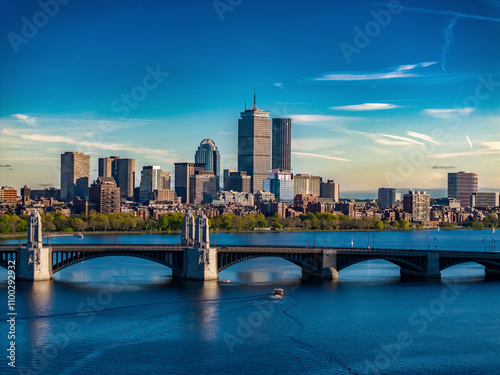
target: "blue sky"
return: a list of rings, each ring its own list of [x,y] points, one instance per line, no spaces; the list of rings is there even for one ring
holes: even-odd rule
[[[92,170],[97,169],[97,158],[113,155],[135,158],[138,173],[143,165],[158,165],[173,172],[173,162],[191,161],[201,140],[212,137],[221,152],[222,168],[237,168],[237,119],[256,88],[258,108],[269,111],[272,117],[292,117],[292,167],[296,173],[309,173],[340,182],[342,191],[371,190],[383,187],[434,189],[446,187],[446,173],[466,170],[478,173],[481,188],[500,188],[500,2],[492,0],[472,1],[401,1],[397,7],[376,1],[319,1],[309,2],[284,0],[132,1],[45,0],[46,8],[34,1],[9,0],[0,2],[0,159],[0,183],[20,187],[26,184],[33,188],[59,185],[60,153],[79,150],[91,154]]]

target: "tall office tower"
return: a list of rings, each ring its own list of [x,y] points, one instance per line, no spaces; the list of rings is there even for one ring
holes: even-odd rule
[[[108,158],[99,158],[98,177],[113,177],[118,187],[120,187],[121,196],[122,198],[133,199],[135,184],[135,159],[122,159],[117,156],[111,156]]]
[[[470,195],[477,192],[478,188],[478,174],[474,173],[464,172],[463,171],[456,173],[448,173],[448,197],[452,197],[458,199],[462,207],[468,207],[470,204]]]
[[[499,207],[499,192],[477,192],[470,195],[470,207],[478,207],[482,208],[491,207]]]
[[[256,192],[263,189],[263,182],[268,176],[270,164],[271,121],[269,118],[269,112],[257,109],[255,95],[254,93],[254,108],[240,113],[241,117],[238,121],[238,171],[245,171],[252,179],[252,192]]]
[[[171,172],[167,171],[161,171],[160,176],[160,188],[158,189],[170,190],[171,186]]]
[[[330,198],[335,202],[339,202],[339,183],[335,183],[334,180],[329,180],[325,183],[326,182],[321,182],[320,189],[320,196],[323,198]]]
[[[122,159],[117,157],[112,163],[112,176],[115,180],[117,185],[120,189],[121,197],[127,199],[132,200],[134,195],[135,181],[135,159]]]
[[[89,194],[90,166],[90,156],[80,152],[66,152],[61,155],[61,188],[60,199],[65,202],[71,201],[77,196],[83,199],[87,199]]]
[[[205,171],[213,171],[216,178],[217,186],[217,190],[220,190],[220,154],[213,140],[206,138],[201,142],[199,147],[195,154],[195,163],[201,164],[205,164]]]
[[[146,203],[149,199],[149,193],[160,188],[161,174],[161,170],[159,166],[144,166],[141,173],[140,192],[139,199],[140,203]]]
[[[229,191],[231,190],[229,187],[230,180],[229,178],[230,174],[234,172],[239,172],[236,170],[225,169],[223,172],[223,191]]]
[[[274,169],[270,171],[268,178],[264,180],[263,185],[264,191],[273,193],[275,196],[277,201],[281,203],[292,204],[294,197],[294,188],[293,173],[290,171],[281,171],[277,169]]]
[[[291,118],[272,118],[272,169],[278,169],[282,171],[291,170]]]
[[[403,211],[412,214],[412,221],[429,221],[430,215],[430,196],[424,191],[416,191],[410,190],[409,193],[404,195],[403,200]]]
[[[319,197],[320,195],[321,177],[317,176],[313,176],[308,174],[295,174],[293,180],[294,178],[294,196],[298,194],[313,194]]]
[[[190,177],[190,203],[195,204],[208,204],[212,202],[216,198],[217,190],[216,177],[213,171],[202,171],[197,171],[192,175]]]
[[[224,191],[233,191],[237,192],[250,193],[251,189],[251,177],[246,174],[248,173],[244,171],[240,172],[234,171],[230,172],[225,182],[225,186],[226,190]]]
[[[394,188],[379,188],[378,191],[378,203],[381,209],[382,208],[390,207],[396,204],[396,189]]]
[[[96,211],[100,213],[120,212],[120,188],[116,184],[115,180],[111,177],[98,177],[98,179],[94,181],[89,190],[90,201],[95,202],[96,206]]]
[[[182,203],[190,203],[190,176],[194,175],[195,171],[203,171],[205,167],[205,164],[192,163],[186,162],[181,163],[174,163],[175,167],[175,191],[178,197],[182,197]]]
[[[111,156],[108,158],[99,158],[98,161],[98,177],[113,177],[113,161],[119,159],[119,157],[117,156]]]

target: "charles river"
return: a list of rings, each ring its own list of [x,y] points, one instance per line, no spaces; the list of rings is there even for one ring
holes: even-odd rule
[[[43,374],[400,374],[498,374],[500,370],[500,281],[484,281],[484,267],[470,262],[443,270],[441,282],[401,282],[398,267],[384,260],[362,262],[340,271],[338,281],[317,281],[302,279],[300,268],[285,260],[276,258],[259,258],[237,264],[220,273],[219,278],[230,283],[184,281],[172,278],[170,269],[151,261],[126,257],[105,257],[76,264],[56,274],[52,282],[17,282],[16,369],[8,368],[6,356],[2,355],[0,373]],[[490,251],[500,251],[500,230],[495,235],[491,230],[348,232],[315,232],[234,234],[222,233],[211,235],[211,245],[244,244],[355,247]],[[86,235],[83,239],[72,237],[53,238],[51,243],[180,243],[180,235],[142,235],[94,236]],[[7,308],[7,271],[2,269],[0,283],[3,290],[2,312]],[[284,288],[287,294],[282,300],[270,297],[275,287]],[[0,341],[3,351],[8,348],[6,324]]]

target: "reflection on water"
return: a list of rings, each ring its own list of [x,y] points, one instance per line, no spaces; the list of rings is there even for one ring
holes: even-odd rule
[[[26,330],[31,342],[36,346],[40,346],[47,341],[50,334],[50,320],[43,318],[37,318],[37,316],[42,316],[52,311],[54,300],[54,285],[52,281],[40,281],[35,283],[23,282],[20,290],[26,290],[27,300],[27,306],[31,315],[36,318],[31,319]]]

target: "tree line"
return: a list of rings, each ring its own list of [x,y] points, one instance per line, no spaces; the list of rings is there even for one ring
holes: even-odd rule
[[[291,230],[377,230],[392,229],[407,230],[415,226],[406,220],[390,221],[383,221],[373,218],[364,217],[359,219],[354,219],[342,214],[336,215],[329,213],[312,213],[302,214],[297,217],[282,218],[278,213],[271,217],[266,217],[262,214],[240,216],[229,213],[216,216],[209,219],[210,227],[212,231],[241,231],[262,230],[268,228],[278,230],[284,229]],[[42,224],[44,232],[61,232],[65,233],[80,232],[106,232],[110,231],[121,232],[175,232],[181,230],[184,213],[169,213],[161,215],[158,220],[151,217],[145,220],[130,213],[115,213],[101,214],[91,210],[88,216],[82,215],[76,215],[68,217],[60,213],[41,213]],[[29,215],[16,216],[9,213],[0,214],[0,234],[26,233],[28,227]],[[487,215],[481,220],[476,218],[466,225],[478,229],[498,227],[499,223],[498,216],[492,213]],[[443,223],[442,227],[453,227],[448,223]]]

